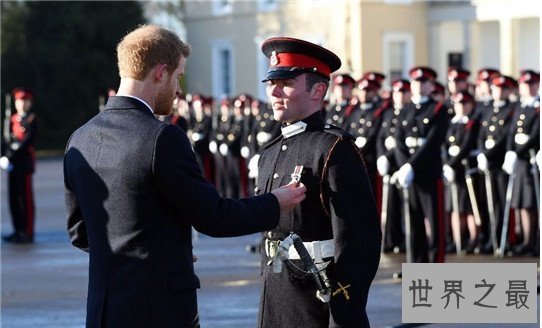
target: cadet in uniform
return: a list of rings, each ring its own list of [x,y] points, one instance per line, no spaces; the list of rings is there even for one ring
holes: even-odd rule
[[[3,236],[3,240],[7,242],[20,243],[32,243],[34,239],[35,206],[32,183],[32,175],[35,169],[35,161],[34,144],[37,132],[38,126],[37,118],[35,113],[30,112],[33,102],[33,95],[30,90],[22,88],[15,88],[12,93],[15,103],[16,114],[11,115],[9,129],[9,138],[6,142],[4,155],[0,160],[0,164],[2,168],[8,171],[8,185],[9,201],[14,232],[8,236]]]
[[[384,212],[385,215],[383,243],[384,243],[383,249],[384,253],[393,251],[398,252],[404,251],[404,236],[401,219],[402,217],[402,207],[397,205],[403,200],[399,189],[394,185],[389,183],[390,174],[400,169],[399,168],[395,159],[394,152],[396,145],[395,134],[398,124],[399,114],[403,107],[411,101],[410,82],[407,80],[397,80],[392,83],[392,97],[393,107],[384,111],[382,115],[382,120],[381,127],[377,136],[376,148],[377,152],[377,169],[379,173],[383,178],[383,193],[387,191],[386,195],[383,194],[382,199],[386,199],[382,204],[382,221],[384,221]]]
[[[377,191],[376,148],[376,137],[381,125],[382,113],[389,105],[388,101],[384,101],[378,96],[378,92],[381,86],[376,80],[361,79],[358,83],[358,104],[350,116],[348,117],[346,130],[352,134],[356,139],[355,143],[361,151],[367,170],[373,191],[376,195]]]
[[[455,236],[457,237],[465,235],[465,229],[468,229],[469,235],[469,242],[459,246],[464,248],[465,252],[469,254],[473,253],[477,245],[478,237],[478,230],[466,183],[465,175],[466,171],[476,167],[476,159],[475,155],[477,147],[477,141],[480,124],[474,114],[475,98],[466,91],[459,91],[451,97],[454,107],[455,116],[451,119],[451,123],[447,133],[445,144],[446,154],[443,169],[443,177],[447,183],[445,203],[447,212],[450,213],[452,225],[451,226]],[[463,239],[459,237],[459,242]]]
[[[270,58],[270,68],[264,80],[268,84],[267,88],[275,119],[283,123],[282,135],[265,146],[259,161],[258,194],[290,180],[295,167],[299,166],[295,176],[307,187],[307,198],[291,213],[282,216],[277,227],[264,233],[262,272],[263,281],[259,317],[259,327],[296,327],[300,328],[343,327],[370,327],[365,309],[370,285],[378,268],[381,236],[375,202],[362,158],[352,136],[339,128],[325,124],[319,111],[329,83],[330,73],[338,69],[342,63],[336,55],[324,48],[302,40],[281,37],[266,40],[262,46],[263,53]],[[313,275],[304,273],[297,268],[305,267],[294,247],[289,248],[290,259],[280,273],[275,273],[273,267],[278,260],[275,252],[278,242],[289,236],[290,232],[298,234],[318,268],[326,267],[325,271],[329,279],[329,303],[324,303],[315,296],[317,285]]]
[[[442,102],[437,103],[429,96],[434,88],[433,83],[437,76],[435,71],[427,67],[414,67],[409,71],[412,95],[411,102],[402,109],[399,114],[399,122],[395,137],[396,141],[395,156],[399,169],[393,176],[391,181],[397,181],[402,188],[408,188],[410,215],[410,223],[411,237],[410,244],[411,254],[407,261],[420,263],[431,262],[436,263],[444,261],[444,218],[442,172],[441,146],[444,140],[448,124],[448,116]],[[428,221],[428,232],[424,223],[425,217]]]
[[[539,73],[529,70],[524,70],[518,80],[521,101],[516,108],[510,126],[506,147],[507,151],[503,165],[503,170],[510,175],[515,172],[511,208],[519,210],[523,235],[523,242],[514,249],[515,254],[534,254],[537,229],[537,209],[535,188],[532,167],[534,160],[534,156],[540,147],[540,99],[538,94],[540,77]]]
[[[348,74],[337,74],[332,81],[332,100],[329,105],[326,116],[326,124],[332,124],[339,127],[343,127],[347,124],[346,120],[351,113],[355,106],[355,101],[352,101],[352,92],[356,83],[354,79]]]
[[[476,111],[480,118],[483,118],[483,113],[487,112],[487,107],[491,107],[492,110],[493,102],[493,98],[491,94],[491,86],[493,80],[501,75],[499,71],[495,69],[491,68],[483,68],[478,71],[476,83],[476,100],[477,102]]]
[[[188,135],[193,149],[196,155],[196,159],[202,171],[207,180],[214,184],[215,182],[215,163],[214,158],[209,149],[209,145],[212,126],[212,118],[210,113],[206,113],[204,107],[206,102],[211,102],[210,98],[206,99],[200,95],[194,95],[192,98],[192,103],[193,115],[190,116],[190,129]]]
[[[490,175],[491,181],[491,193],[494,205],[492,209],[487,209],[494,212],[496,235],[499,243],[500,243],[503,215],[508,177],[506,173],[501,169],[504,159],[506,151],[506,141],[510,122],[514,112],[515,104],[510,102],[509,96],[518,83],[513,78],[502,75],[492,80],[492,92],[493,102],[491,107],[485,107],[485,111],[482,115],[481,127],[478,140],[478,146],[480,153],[477,157],[478,168],[483,172]],[[481,251],[487,254],[493,250],[492,244],[488,243]]]

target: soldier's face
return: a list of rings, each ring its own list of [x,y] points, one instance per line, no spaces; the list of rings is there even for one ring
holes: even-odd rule
[[[521,97],[530,97],[535,96],[538,91],[539,87],[539,83],[528,83],[523,82],[519,83],[519,93]]]
[[[19,114],[22,114],[29,111],[32,106],[32,100],[26,99],[16,99],[15,102],[15,108]]]
[[[299,121],[306,117],[310,114],[310,93],[306,89],[306,78],[304,73],[294,78],[288,79],[282,79],[272,80],[267,82],[267,91],[274,114],[274,119],[281,122],[292,123]]]
[[[337,99],[341,100],[345,100],[351,98],[352,92],[352,88],[350,85],[346,84],[338,84],[333,86],[333,93]]]
[[[410,101],[411,97],[411,93],[408,91],[394,91],[392,94],[392,98],[394,103],[404,105],[408,103]]]
[[[412,80],[411,83],[411,92],[413,96],[428,96],[434,89],[434,85],[431,81],[427,80],[423,81],[416,80]]]

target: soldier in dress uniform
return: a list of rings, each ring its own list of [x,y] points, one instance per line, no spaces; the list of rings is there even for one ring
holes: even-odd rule
[[[170,122],[178,126],[185,132],[187,132],[189,128],[188,126],[189,118],[189,105],[184,95],[176,96],[173,102],[173,109],[172,114],[170,118]]]
[[[497,78],[501,75],[499,71],[495,69],[491,68],[483,68],[478,71],[476,83],[476,100],[477,102],[476,111],[478,115],[483,115],[483,113],[487,112],[487,107],[492,107],[493,103],[493,98],[491,94],[491,88],[493,79]]]
[[[399,114],[399,122],[395,137],[396,141],[395,156],[399,169],[392,177],[392,181],[396,181],[403,188],[408,190],[411,239],[408,243],[411,251],[406,261],[420,263],[431,262],[436,263],[444,261],[444,238],[445,232],[443,197],[441,146],[444,140],[448,124],[448,116],[442,102],[437,103],[430,97],[437,74],[432,68],[419,66],[413,68],[409,71],[412,93],[411,102],[402,109]],[[424,217],[428,220],[427,232]]]
[[[454,116],[451,121],[446,137],[445,145],[446,153],[443,168],[443,176],[447,184],[445,200],[446,212],[450,213],[452,225],[453,235],[459,238],[458,242],[462,241],[465,230],[468,230],[469,238],[468,243],[458,244],[468,254],[472,254],[477,246],[478,236],[478,228],[475,218],[466,183],[465,175],[467,171],[476,167],[476,161],[477,141],[480,123],[474,114],[475,98],[466,91],[459,91],[451,97],[454,107]],[[476,197],[473,192],[472,197]]]
[[[491,107],[485,107],[485,112],[482,113],[481,126],[478,141],[478,146],[480,153],[477,157],[478,168],[485,174],[489,174],[491,181],[491,190],[486,192],[492,194],[492,201],[494,205],[492,209],[488,208],[488,211],[493,211],[494,215],[497,243],[500,243],[503,215],[508,177],[506,173],[501,169],[504,159],[506,151],[506,141],[510,122],[514,113],[515,104],[510,102],[509,95],[518,83],[514,79],[508,76],[502,75],[492,80],[492,92],[493,102]],[[488,253],[494,251],[491,241],[481,249],[481,253]]]
[[[34,240],[34,233],[35,207],[32,182],[32,175],[35,170],[35,161],[34,144],[38,128],[38,123],[36,114],[30,111],[33,103],[33,94],[30,90],[23,88],[17,88],[12,91],[16,113],[9,118],[9,137],[5,142],[4,154],[0,159],[0,167],[8,171],[8,186],[9,202],[12,219],[13,229],[13,233],[2,237],[3,241],[15,243],[32,243]]]
[[[267,103],[256,99],[252,103],[252,110],[254,118],[254,122],[249,133],[247,142],[248,146],[249,154],[247,158],[248,162],[248,175],[250,183],[254,183],[258,175],[257,167],[260,154],[261,151],[266,144],[280,135],[280,124],[273,119],[273,114],[271,109]],[[250,192],[254,192],[255,184],[248,188]]]
[[[381,234],[378,222],[376,206],[362,158],[352,136],[342,129],[325,123],[319,110],[327,89],[331,73],[341,67],[340,59],[333,53],[319,46],[302,40],[280,37],[266,40],[262,46],[262,51],[270,60],[270,68],[264,80],[276,120],[282,122],[282,134],[263,149],[259,163],[258,194],[295,176],[307,187],[307,199],[291,213],[282,216],[277,227],[264,233],[262,268],[263,282],[258,327],[296,327],[300,328],[343,327],[370,327],[365,309],[370,285],[376,272],[379,263]],[[310,257],[310,261],[301,261],[298,252],[283,241],[292,231],[299,236]],[[289,260],[281,261],[276,250],[282,246],[288,249]],[[315,275],[308,272],[307,262],[314,262],[317,268],[325,270],[320,274]],[[318,289],[321,300],[315,296]]]
[[[540,98],[538,94],[539,90],[540,74],[531,70],[524,70],[518,80],[521,99],[516,108],[511,122],[507,139],[505,159],[503,165],[503,170],[509,174],[515,173],[511,206],[513,208],[519,210],[523,236],[523,242],[514,249],[515,254],[534,254],[535,250],[538,216],[535,187],[532,171],[533,157],[540,148]]]
[[[332,81],[332,98],[328,106],[326,117],[326,124],[332,124],[338,127],[343,127],[347,124],[346,121],[348,117],[351,113],[355,106],[355,102],[353,102],[352,95],[356,82],[349,74],[336,74]]]
[[[394,152],[396,145],[395,134],[398,124],[399,114],[405,105],[409,103],[411,98],[410,83],[408,80],[397,80],[392,83],[392,108],[385,110],[382,114],[382,118],[381,127],[377,136],[376,148],[377,152],[377,169],[379,173],[383,178],[383,193],[387,191],[386,195],[383,194],[382,211],[381,220],[384,225],[383,250],[385,253],[393,251],[397,253],[404,250],[404,234],[401,221],[402,215],[402,207],[397,205],[403,200],[399,189],[394,185],[389,183],[390,174],[398,170],[399,168],[395,159]]]
[[[356,139],[355,143],[362,153],[374,193],[377,194],[376,145],[376,140],[377,134],[381,125],[382,114],[389,106],[389,102],[381,99],[378,94],[381,86],[376,80],[362,79],[357,82],[358,92],[358,104],[347,120],[346,130],[352,134]]]
[[[212,104],[212,99],[197,94],[192,96],[192,105],[193,115],[190,116],[190,128],[188,135],[192,146],[196,155],[196,159],[201,169],[203,174],[211,183],[215,184],[215,163],[213,154],[210,152],[209,147],[210,137],[212,129],[212,118],[211,113],[205,111],[206,103]]]

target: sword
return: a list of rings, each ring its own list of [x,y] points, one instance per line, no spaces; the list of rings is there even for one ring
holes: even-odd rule
[[[497,230],[496,223],[495,210],[493,200],[493,193],[490,173],[488,169],[483,172],[484,175],[486,191],[488,206],[488,215],[489,213],[491,235],[493,250],[495,257],[498,253],[498,247]]]
[[[538,166],[536,162],[536,153],[534,149],[530,149],[529,152],[530,155],[531,173],[533,175],[535,191],[536,200],[537,204],[537,209],[539,213],[540,211],[540,190],[539,171]]]
[[[288,249],[293,245],[297,252],[306,269],[308,274],[312,276],[317,288],[316,297],[321,301],[325,303],[329,303],[331,296],[331,283],[324,270],[318,270],[313,260],[308,252],[299,236],[293,232],[289,236],[279,243],[278,249],[273,262],[273,271],[276,273],[280,273],[282,269],[282,261],[289,261]]]
[[[461,254],[461,244],[462,246],[461,237],[461,226],[459,210],[459,203],[457,185],[455,182],[451,182],[450,185],[452,200],[452,206],[453,210],[450,216],[452,221],[452,225],[453,231],[453,238],[455,243],[457,256]]]
[[[465,178],[469,197],[472,207],[476,225],[480,227],[482,223],[479,208],[477,202],[476,195],[474,187],[474,182],[472,176],[474,174],[477,172],[477,169],[468,169],[465,173]]]
[[[386,236],[387,214],[388,200],[388,196],[390,181],[390,175],[385,175],[383,178],[382,196],[381,222],[382,237],[381,250],[382,254],[384,251]]]
[[[414,261],[411,246],[411,221],[409,203],[409,197],[408,188],[402,188],[403,198],[403,202],[405,222],[405,239],[406,253],[406,257],[407,263],[413,263]]]
[[[509,177],[506,193],[504,212],[503,223],[502,231],[501,236],[500,246],[498,254],[501,257],[503,257],[507,241],[508,228],[510,212],[511,202],[513,190],[513,185],[515,178],[515,173],[512,173]]]

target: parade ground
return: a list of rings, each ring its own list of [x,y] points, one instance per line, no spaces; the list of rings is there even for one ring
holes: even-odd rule
[[[84,327],[85,321],[86,292],[88,280],[88,254],[72,247],[65,229],[66,223],[63,195],[62,158],[39,159],[34,177],[34,188],[36,203],[36,239],[34,244],[17,245],[1,243],[1,328],[46,327]],[[195,264],[195,270],[201,281],[201,288],[198,292],[198,301],[202,328],[249,328],[257,326],[260,265],[259,256],[246,251],[245,247],[256,242],[259,235],[218,239],[196,234],[194,240],[194,254],[199,259]],[[379,271],[370,291],[367,311],[372,327],[539,327],[539,323],[527,324],[401,324],[401,281],[392,278],[394,272],[400,271],[404,254],[382,255]],[[487,263],[492,262],[539,262],[539,258],[527,257],[506,257],[499,259],[492,256],[471,255],[465,256],[447,255],[447,262]],[[2,170],[1,197],[1,233],[6,234],[12,231],[6,192],[6,173]]]

